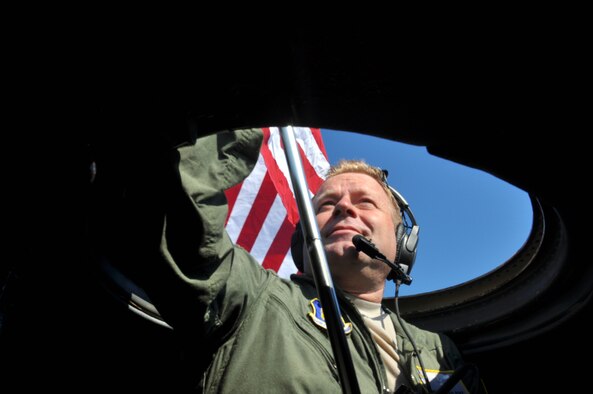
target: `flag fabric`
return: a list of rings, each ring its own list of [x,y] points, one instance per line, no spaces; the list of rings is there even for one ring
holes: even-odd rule
[[[247,250],[265,268],[274,270],[282,277],[288,278],[292,274],[297,272],[290,251],[291,238],[299,218],[298,210],[289,174],[288,166],[281,141],[279,128],[263,128],[264,138],[257,163],[249,176],[241,183],[227,190],[226,194],[229,205],[229,211],[226,223],[226,230],[233,241]],[[330,166],[323,143],[320,129],[293,127],[311,197],[315,193],[321,184]]]

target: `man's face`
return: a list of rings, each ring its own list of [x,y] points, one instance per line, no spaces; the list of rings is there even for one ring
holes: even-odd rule
[[[323,183],[313,200],[314,207],[318,224],[330,267],[334,276],[348,275],[354,272],[359,272],[367,267],[372,270],[388,273],[389,269],[384,263],[373,260],[362,253],[358,253],[352,243],[352,237],[357,234],[361,234],[372,241],[389,260],[394,261],[396,251],[395,228],[393,220],[394,207],[381,185],[374,179],[366,174],[356,173],[343,173],[330,178]]]

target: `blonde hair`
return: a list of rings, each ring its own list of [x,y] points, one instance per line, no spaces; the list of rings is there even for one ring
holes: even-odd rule
[[[337,175],[345,173],[359,173],[367,175],[376,180],[381,186],[392,203],[394,210],[393,220],[396,226],[402,222],[401,209],[395,197],[386,182],[386,173],[381,169],[371,165],[362,160],[341,160],[335,165],[330,167],[327,174],[326,179],[329,179]]]

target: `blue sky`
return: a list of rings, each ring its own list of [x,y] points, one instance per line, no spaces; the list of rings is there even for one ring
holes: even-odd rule
[[[408,202],[420,227],[420,237],[416,262],[411,273],[414,282],[409,286],[401,285],[400,296],[415,294],[441,289],[461,283],[489,272],[510,258],[525,243],[532,224],[532,209],[527,193],[483,171],[470,168],[428,154],[425,147],[410,145],[360,134],[322,129],[323,139],[331,165],[342,159],[364,159],[367,163],[389,170],[389,183],[401,193]],[[385,293],[385,297],[394,297],[394,286],[389,282]]]

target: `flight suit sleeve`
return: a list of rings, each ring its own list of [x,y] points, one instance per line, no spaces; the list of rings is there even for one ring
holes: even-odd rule
[[[145,239],[145,244],[141,245],[145,288],[157,308],[166,321],[179,333],[188,333],[196,340],[206,340],[211,344],[221,341],[232,331],[244,316],[250,301],[256,299],[270,275],[243,249],[233,244],[226,233],[224,226],[228,210],[224,190],[242,181],[252,171],[257,159],[262,139],[261,129],[250,129],[219,133],[198,139],[195,143],[172,150],[166,160],[165,168],[158,176],[160,201],[156,202],[160,231],[157,239]]]

